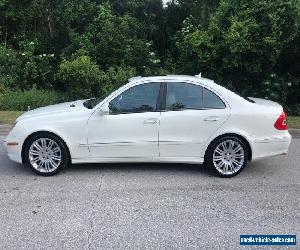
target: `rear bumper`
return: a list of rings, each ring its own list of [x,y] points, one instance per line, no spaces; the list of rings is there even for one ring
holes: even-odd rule
[[[279,155],[287,154],[291,141],[292,137],[287,130],[283,135],[266,138],[261,138],[253,140],[252,145],[252,160],[255,160],[267,157]]]

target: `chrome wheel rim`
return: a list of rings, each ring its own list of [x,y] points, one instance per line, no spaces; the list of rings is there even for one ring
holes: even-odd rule
[[[29,150],[29,159],[30,163],[33,167],[35,169],[40,172],[49,173],[55,171],[60,165],[62,160],[62,156],[61,149],[57,143],[55,141],[48,138],[41,138],[33,142]]]
[[[241,144],[238,142],[234,140],[226,140],[217,145],[213,153],[213,163],[215,167],[221,174],[226,175],[231,175],[237,172],[241,169],[244,164],[245,159],[244,158],[244,150]]]

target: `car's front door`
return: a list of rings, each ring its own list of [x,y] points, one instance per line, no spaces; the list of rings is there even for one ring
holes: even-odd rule
[[[160,94],[161,83],[152,82],[154,83],[146,83],[134,86],[126,90],[109,102],[109,114],[100,116],[99,112],[95,112],[88,121],[88,144],[91,158],[114,158],[159,157],[158,144],[158,135],[160,114],[157,110],[157,105]]]
[[[228,118],[230,114],[230,110],[220,98],[214,93],[208,89],[196,84],[180,82],[168,82],[166,85],[166,91],[165,112],[161,112],[160,126],[159,141],[160,157],[200,157],[203,144],[215,131],[217,131]]]

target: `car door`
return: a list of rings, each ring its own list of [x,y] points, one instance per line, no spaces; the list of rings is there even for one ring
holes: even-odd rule
[[[91,157],[96,158],[145,157],[158,157],[159,153],[158,148],[158,134],[160,113],[157,110],[157,105],[160,93],[161,83],[153,82],[136,85],[127,89],[106,104],[109,108],[109,114],[100,116],[99,112],[95,112],[88,121],[88,143]]]
[[[166,83],[165,88],[165,103],[164,112],[161,113],[160,124],[159,143],[160,157],[200,157],[201,152],[204,142],[219,129],[228,118],[230,114],[230,109],[225,104],[220,97],[210,90],[199,85],[192,83],[171,81]]]

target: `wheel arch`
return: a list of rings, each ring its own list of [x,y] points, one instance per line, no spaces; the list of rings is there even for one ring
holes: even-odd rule
[[[204,159],[206,159],[206,155],[210,146],[217,140],[218,140],[224,137],[231,136],[237,137],[239,139],[244,142],[247,148],[248,152],[248,160],[251,161],[252,159],[252,153],[253,153],[251,145],[249,141],[246,136],[240,134],[234,133],[225,133],[220,135],[219,135],[212,140],[210,142],[206,148],[204,156]]]
[[[22,145],[22,149],[21,153],[22,163],[24,164],[26,163],[25,154],[25,149],[28,142],[32,137],[37,135],[40,134],[48,134],[56,137],[61,140],[61,141],[65,146],[69,157],[70,163],[72,160],[70,150],[70,149],[65,139],[56,133],[51,131],[43,130],[39,130],[41,131],[36,131],[27,136]]]

